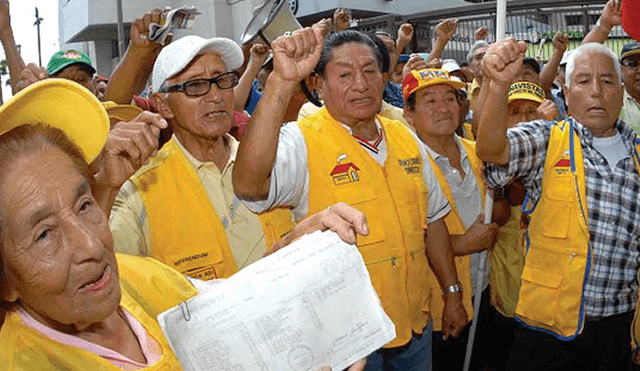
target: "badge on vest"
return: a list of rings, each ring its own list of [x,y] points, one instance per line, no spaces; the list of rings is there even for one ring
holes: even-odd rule
[[[359,181],[359,168],[353,163],[349,162],[344,164],[337,164],[333,169],[330,174],[332,177],[335,185],[337,185]]]
[[[421,158],[417,157],[413,157],[413,158],[402,159],[398,159],[398,162],[400,166],[404,168],[405,172],[410,175],[412,174],[416,174],[420,173]]]
[[[565,174],[570,172],[571,164],[570,156],[570,152],[569,151],[565,151],[560,159],[556,162],[554,166],[554,170],[556,174]]]

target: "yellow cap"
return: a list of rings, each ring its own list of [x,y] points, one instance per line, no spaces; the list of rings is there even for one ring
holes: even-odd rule
[[[544,100],[545,96],[544,92],[542,88],[536,84],[530,82],[524,81],[513,83],[510,87],[508,95],[508,104],[515,100],[521,100],[521,99],[534,101],[540,103]]]
[[[424,88],[434,85],[441,84],[445,84],[450,86],[457,90],[466,87],[466,84],[458,80],[451,79],[447,71],[440,69],[424,69],[422,70],[412,70],[404,79],[402,85],[403,96],[405,100],[413,93]]]
[[[0,107],[0,135],[16,127],[26,124],[46,124],[61,130],[82,150],[85,158],[88,163],[92,162],[101,151],[108,137],[110,126],[110,122],[106,112],[99,100],[88,90],[75,82],[65,79],[51,78],[34,83],[21,91]]]
[[[109,118],[115,122],[124,121],[131,121],[144,111],[137,106],[133,105],[124,105],[118,104],[112,101],[108,101],[106,102],[102,102],[103,107],[105,108]]]

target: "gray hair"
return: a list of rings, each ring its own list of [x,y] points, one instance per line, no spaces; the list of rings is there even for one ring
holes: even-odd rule
[[[568,58],[566,66],[566,78],[565,83],[566,87],[570,87],[571,77],[574,71],[577,58],[585,54],[594,53],[599,53],[609,57],[612,61],[616,75],[618,76],[618,82],[622,84],[622,76],[620,64],[618,59],[614,52],[609,48],[601,43],[591,42],[582,45],[572,51]]]
[[[478,49],[485,47],[488,49],[489,45],[486,41],[482,40],[479,40],[474,43],[471,48],[466,57],[467,61],[467,63],[471,64],[473,59],[474,55]]]

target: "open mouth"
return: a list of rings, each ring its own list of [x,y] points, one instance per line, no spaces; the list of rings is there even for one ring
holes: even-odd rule
[[[97,291],[103,288],[110,282],[111,278],[111,269],[109,265],[107,265],[100,275],[96,277],[92,280],[84,284],[79,289],[83,291],[88,291],[92,292]]]
[[[227,114],[227,112],[225,111],[213,111],[215,112],[210,112],[205,115],[206,118],[216,119],[217,118],[225,117]]]

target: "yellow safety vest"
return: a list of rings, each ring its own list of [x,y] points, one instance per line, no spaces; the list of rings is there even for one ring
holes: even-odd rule
[[[206,280],[229,277],[238,270],[228,242],[223,224],[208,198],[206,191],[195,171],[172,138],[147,165],[140,169],[131,179],[142,199],[149,223],[151,252],[150,256],[191,277]],[[268,248],[282,236],[293,229],[293,223],[289,209],[280,208],[260,216]]]
[[[447,215],[444,220],[450,235],[462,235],[466,233],[466,229],[456,206],[454,197],[444,175],[429,153],[427,153],[429,157],[430,163],[435,173],[437,179],[452,209]],[[455,256],[455,258],[458,280],[461,284],[463,289],[463,304],[471,319],[473,315],[472,294],[472,286],[470,270],[470,255]],[[441,288],[435,274],[431,273],[429,276],[431,289],[430,306],[430,312],[434,321],[434,331],[442,331],[442,314],[444,307],[444,302]],[[477,156],[475,152],[475,142],[460,138],[477,181],[484,205],[484,195],[485,187],[482,176],[483,163]]]
[[[134,316],[161,348],[162,356],[154,365],[140,369],[142,371],[178,371],[182,369],[164,336],[156,318],[157,314],[162,312],[197,294],[195,288],[179,273],[151,259],[117,254],[122,293],[121,306]],[[11,312],[7,316],[0,333],[0,369],[14,371],[49,371],[60,370],[73,371],[96,370],[104,371],[120,369],[107,360],[92,353],[73,346],[64,345],[53,340],[24,324],[17,313]]]
[[[319,211],[337,202],[344,202],[358,209],[366,215],[370,232],[368,236],[358,236],[357,245],[366,263],[373,285],[381,299],[384,310],[389,315],[396,327],[397,337],[386,347],[395,347],[409,343],[413,332],[421,334],[429,319],[429,309],[428,262],[425,253],[424,239],[426,227],[428,191],[422,176],[422,159],[416,138],[400,123],[377,116],[388,144],[388,154],[384,166],[380,166],[352,136],[349,132],[330,115],[325,107],[312,115],[297,122],[305,138],[308,152],[309,188],[309,215]]]
[[[516,311],[517,318],[527,325],[548,331],[561,340],[571,340],[581,333],[584,326],[585,314],[583,295],[583,288],[592,263],[592,251],[589,241],[588,214],[584,173],[584,164],[580,141],[574,130],[574,120],[566,120],[552,125],[542,181],[542,193],[537,204],[533,206],[533,210],[527,210],[525,201],[523,211],[531,214],[531,220],[527,232],[527,250]],[[638,169],[638,151],[634,151],[634,158]]]
[[[520,205],[510,206],[510,216],[506,224],[500,227],[496,243],[490,254],[491,269],[490,274],[491,297],[492,305],[503,315],[509,317],[513,317],[515,313],[520,287],[525,254],[524,237],[526,231],[521,227],[520,222],[522,213]]]

